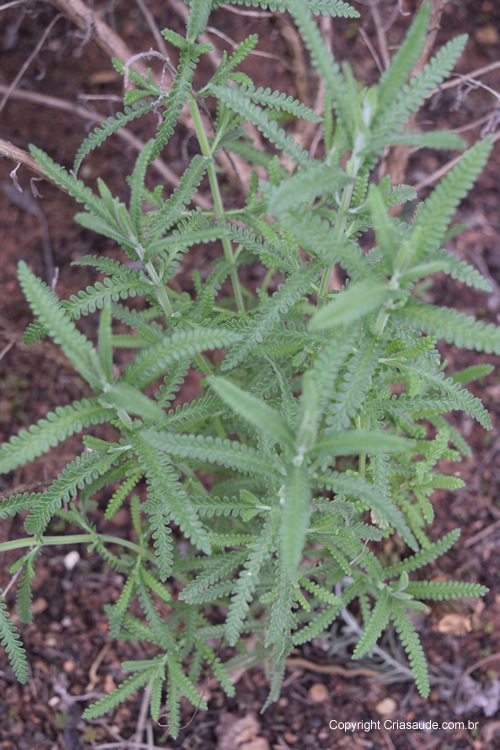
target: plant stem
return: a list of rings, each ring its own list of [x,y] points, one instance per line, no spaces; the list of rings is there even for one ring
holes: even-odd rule
[[[334,243],[340,241],[344,233],[347,221],[347,212],[349,208],[354,186],[354,184],[350,184],[345,187],[343,191],[342,199],[338,214],[338,219],[336,227]],[[327,294],[328,294],[330,279],[334,269],[334,265],[329,268],[325,269],[321,280],[318,297],[318,308],[322,305]]]
[[[206,359],[199,353],[194,355],[195,361],[205,375],[209,376],[213,375],[213,371]]]
[[[152,262],[148,261],[145,266],[148,273],[156,288],[158,296],[158,301],[164,311],[167,319],[171,317],[174,314],[174,310],[169,299],[165,286],[160,279]]]
[[[203,124],[200,111],[195,98],[190,95],[188,104],[203,156],[207,158],[213,159],[213,153],[208,140]],[[225,212],[217,176],[214,162],[212,161],[207,170],[212,195],[215,209],[215,216],[220,219],[225,218]],[[245,308],[242,291],[236,269],[234,267],[230,273],[232,285],[238,311],[241,313],[245,313]],[[223,237],[222,243],[226,260],[234,266],[234,256],[231,242],[228,237]]]
[[[352,197],[355,183],[355,179],[363,163],[358,156],[359,151],[365,146],[363,138],[356,145],[352,153],[350,161],[347,166],[347,174],[353,178],[353,182],[344,187],[340,206],[338,212],[334,243],[340,242],[344,234],[347,222],[347,213],[350,207]],[[316,306],[321,307],[328,292],[329,283],[334,269],[334,264],[331,267],[325,270],[322,277]]]
[[[96,535],[90,534],[76,534],[74,535],[44,536],[37,539],[31,537],[8,541],[0,544],[0,552],[34,546],[39,542],[46,546],[53,545],[90,544],[96,541]],[[151,561],[156,562],[156,558],[152,553],[131,541],[118,537],[110,535],[99,535],[100,541],[112,544],[117,544],[128,548],[141,555],[146,555]]]

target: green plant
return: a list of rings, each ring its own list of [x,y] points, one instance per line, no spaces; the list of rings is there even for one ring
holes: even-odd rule
[[[454,150],[465,146],[458,137],[444,132],[418,133],[405,129],[406,122],[451,70],[465,43],[464,36],[449,42],[417,76],[408,79],[425,42],[429,11],[425,4],[377,87],[360,89],[348,64],[338,65],[328,53],[311,12],[354,17],[356,12],[340,0],[245,0],[246,4],[290,11],[325,87],[324,156],[314,159],[276,123],[279,112],[321,121],[316,113],[286,95],[255,87],[247,75],[234,70],[257,44],[254,35],[243,41],[200,91],[193,88],[198,62],[211,46],[196,42],[216,1],[192,0],[185,38],[167,29],[163,37],[179,49],[180,59],[170,91],[116,61],[136,87],[125,95],[125,110],[89,135],[77,154],[74,172],[88,153],[128,121],[152,110],[162,117],[155,137],[144,148],[129,179],[130,199],[127,207],[99,180],[97,194],[35,147],[31,150],[41,169],[85,208],[76,218],[80,224],[116,241],[133,265],[87,255],[76,263],[96,267],[106,278],[63,302],[21,262],[18,279],[36,318],[25,333],[28,344],[50,334],[89,386],[90,393],[74,404],[60,408],[0,447],[0,471],[5,473],[39,456],[73,434],[94,425],[111,424],[116,434],[114,442],[89,434],[83,437],[84,449],[44,492],[9,496],[0,502],[0,517],[26,512],[26,538],[0,544],[0,550],[28,549],[11,570],[19,572],[18,611],[22,621],[30,621],[30,583],[41,548],[54,544],[89,544],[126,580],[116,604],[107,609],[112,637],[151,643],[159,650],[156,658],[122,664],[131,675],[110,695],[85,710],[88,719],[107,712],[143,686],[151,686],[151,715],[158,719],[165,683],[171,733],[178,734],[181,695],[200,708],[206,705],[195,684],[204,670],[213,672],[229,696],[234,692],[229,672],[234,664],[270,663],[270,693],[264,708],[277,699],[290,649],[320,634],[356,599],[365,626],[352,658],[367,654],[391,621],[400,635],[421,695],[429,695],[428,668],[410,612],[427,607],[421,600],[484,595],[488,589],[478,584],[410,579],[409,575],[447,551],[459,538],[458,530],[431,542],[432,490],[460,488],[464,482],[435,470],[440,458],[457,461],[471,449],[443,415],[462,409],[489,430],[489,413],[463,384],[490,372],[487,365],[445,375],[436,340],[500,354],[500,329],[450,309],[427,304],[421,297],[421,282],[440,271],[482,291],[490,288],[479,272],[444,249],[454,212],[486,162],[492,140],[476,142],[407,223],[390,215],[389,207],[417,196],[409,185],[392,186],[389,174],[377,184],[373,172],[385,147],[401,143]],[[146,170],[171,137],[185,103],[190,110],[200,147],[171,196],[145,188]],[[267,170],[267,181],[253,173],[244,207],[225,212],[215,160],[221,148]],[[193,272],[196,295],[174,292],[168,283],[190,247],[220,240],[223,252],[206,279]],[[135,542],[100,533],[96,501],[103,486],[115,487],[103,516],[108,520],[128,501]],[[0,633],[19,680],[27,678],[26,656],[5,605],[0,599]],[[411,550],[410,556],[387,568],[376,553],[376,542],[396,533]],[[191,367],[204,375],[202,395],[174,410],[170,406]],[[268,268],[261,290],[254,296],[242,286],[238,269],[252,262]],[[74,320],[99,310],[97,348],[77,329]],[[212,191],[213,211],[188,208],[205,175]],[[243,122],[253,122],[277,153],[256,149],[245,133]],[[213,133],[206,130],[200,111],[201,98],[217,102]],[[46,533],[53,517],[79,529],[79,533],[51,536]],[[119,369],[113,359],[114,348],[137,349],[133,362]],[[241,653],[223,664],[213,639],[238,647]],[[329,291],[332,272],[339,266],[347,278],[342,292]],[[365,254],[358,240],[372,227],[378,245]],[[245,632],[260,637],[253,653],[246,653]],[[208,610],[215,603],[226,617],[215,625]],[[113,334],[113,320],[129,326],[130,334]],[[272,276],[281,279],[276,293],[267,293]],[[144,619],[130,612],[136,599]],[[143,296],[140,308],[127,301]],[[143,392],[155,383],[153,399]]]

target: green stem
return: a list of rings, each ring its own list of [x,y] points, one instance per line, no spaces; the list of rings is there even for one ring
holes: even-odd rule
[[[191,96],[189,98],[189,107],[202,153],[204,157],[212,159],[213,155],[203,124],[200,111],[195,98]],[[214,162],[212,161],[207,170],[211,191],[215,209],[215,216],[219,219],[225,218],[225,212],[217,176]],[[245,313],[245,308],[242,291],[236,269],[232,268],[230,275],[238,312]],[[234,266],[234,257],[231,242],[228,237],[223,237],[222,243],[226,260]]]
[[[174,310],[169,299],[165,286],[159,277],[153,264],[151,261],[146,263],[146,269],[151,279],[156,287],[158,297],[158,301],[162,308],[166,316],[167,320],[174,314]]]
[[[86,544],[92,543],[96,541],[96,536],[91,534],[77,534],[73,535],[44,536],[37,539],[33,537],[24,538],[0,543],[0,552],[36,546],[39,541],[44,546],[55,545]],[[156,563],[156,558],[151,552],[130,541],[119,537],[108,535],[99,535],[100,541],[123,546],[128,548],[141,555],[145,555],[152,561]]]
[[[356,417],[355,421],[357,429],[368,429],[369,425],[369,420],[366,415],[361,415]],[[366,470],[366,453],[359,454],[358,470],[360,475],[364,477]]]
[[[337,220],[334,243],[340,242],[344,234],[347,222],[347,215],[350,207],[355,184],[355,180],[363,163],[359,156],[365,145],[365,141],[363,137],[358,137],[349,162],[346,169],[347,174],[353,178],[353,182],[346,186],[343,190],[342,198],[338,213]],[[323,304],[327,294],[330,281],[334,268],[334,264],[324,271],[319,290],[317,305],[319,307]]]
[[[199,353],[194,355],[195,361],[205,375],[209,376],[213,375],[213,371],[210,366],[206,359]]]
[[[347,212],[350,206],[350,204],[354,187],[354,184],[350,184],[345,187],[343,191],[342,199],[338,214],[335,235],[334,243],[340,241],[343,236],[347,222]],[[321,280],[318,298],[318,308],[322,305],[328,293],[329,283],[334,270],[334,265],[324,270],[324,272]]]
[[[263,292],[267,292],[267,289],[270,282],[276,270],[275,268],[270,268],[267,272],[263,282],[261,288]]]

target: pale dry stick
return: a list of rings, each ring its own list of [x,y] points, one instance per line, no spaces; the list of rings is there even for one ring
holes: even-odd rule
[[[384,29],[378,6],[379,4],[379,0],[372,0],[370,6],[376,33],[379,50],[384,69],[387,69],[390,65],[391,60],[388,48],[385,29]]]
[[[417,192],[428,186],[433,184],[440,179],[462,159],[462,154],[461,154],[448,162],[430,175],[419,182],[414,187]],[[499,131],[492,135],[493,143],[496,143],[500,138],[500,131]]]
[[[276,16],[278,30],[293,61],[293,71],[295,75],[295,83],[299,99],[308,106],[311,106],[310,92],[307,80],[307,68],[305,58],[303,42],[295,26],[287,15],[278,15]]]
[[[359,30],[362,39],[367,47],[374,60],[378,70],[380,74],[383,74],[384,70],[381,59],[377,52],[375,48],[365,31],[361,26]]]
[[[15,173],[18,167],[9,174],[14,183],[7,182],[1,185],[2,191],[6,197],[12,204],[36,218],[39,224],[41,232],[43,261],[45,273],[45,280],[54,292],[58,276],[58,270],[55,266],[53,257],[49,226],[47,220],[38,200],[32,194],[23,191],[14,178]]]
[[[293,71],[293,68],[284,61],[280,56],[265,52],[257,50],[253,50],[248,54],[251,56],[255,56],[273,60],[280,62],[286,69]],[[206,26],[206,32],[213,34],[217,36],[225,41],[229,44],[235,49],[239,44],[229,37],[229,36],[212,26]]]
[[[10,581],[4,589],[2,589],[2,597],[5,601],[5,599],[10,589],[16,581],[20,574],[23,568],[19,568],[11,577]]]
[[[17,89],[12,92],[10,97],[69,112],[89,121],[93,124],[100,125],[104,119],[93,109],[54,97]],[[21,163],[39,176],[55,184],[41,168],[29,153],[0,138],[0,155]],[[168,167],[162,159],[158,157],[151,164],[167,184],[174,188],[179,187],[180,179],[175,172]],[[132,146],[135,151],[140,152],[144,149],[144,142],[128,130],[121,128],[115,134]],[[212,204],[198,192],[193,197],[193,201],[204,210],[210,210]],[[0,84],[0,94],[7,88]]]
[[[0,352],[0,360],[4,359],[3,358],[14,345],[15,342],[14,341],[10,341]]]
[[[324,127],[311,122],[305,121],[301,128],[299,127],[298,132],[294,133],[294,138],[300,142],[302,146],[308,148],[311,158],[314,158],[319,141]],[[331,40],[332,30],[332,21],[331,16],[322,16],[320,20],[320,30],[328,52],[332,53],[332,44]],[[318,89],[313,108],[317,114],[322,114],[324,109],[324,105],[326,90],[324,79],[320,78]]]
[[[438,89],[435,89],[432,93],[437,93],[457,86],[464,81],[473,80],[481,76],[500,68],[500,60],[499,60],[477,69],[467,74],[452,74],[453,80],[448,81],[440,85]]]
[[[232,7],[232,6],[224,4],[220,9],[225,10],[237,15],[258,18],[266,18],[273,17],[276,13],[269,11],[260,11],[244,10]]]
[[[137,53],[128,58],[124,65],[124,81],[123,86],[125,91],[128,89],[130,80],[130,69],[132,65],[139,60],[144,59],[148,60],[149,58],[154,57],[158,58],[164,63],[164,69],[167,68],[174,78],[177,73],[176,68],[172,65],[168,56],[150,48],[149,51]],[[163,72],[160,82],[160,99],[163,95]]]
[[[0,158],[5,157],[15,162],[20,163],[36,174],[39,177],[46,179],[54,184],[54,182],[39,166],[33,157],[29,153],[22,149],[5,140],[0,138]]]
[[[158,47],[159,52],[165,57],[168,58],[168,52],[165,41],[151,12],[144,1],[145,0],[135,0],[144,17]]]
[[[110,58],[115,57],[125,63],[133,54],[118,34],[114,31],[89,7],[81,0],[51,0],[53,4],[77,26],[84,30],[91,29],[94,35],[95,40],[98,45]],[[147,67],[139,62],[136,66],[137,73],[147,78]]]
[[[464,544],[464,548],[469,548],[475,545],[491,534],[497,531],[500,524],[500,518],[487,527],[483,529],[468,539]]]
[[[379,677],[380,673],[375,670],[373,670],[366,668],[355,668],[351,669],[342,667],[338,665],[321,665],[301,657],[289,657],[285,659],[285,665],[293,667],[301,667],[322,674],[336,674],[348,678],[353,678],[361,676],[374,677]]]
[[[27,2],[27,0],[13,0],[13,1],[0,6],[0,12],[9,9],[9,8],[23,4]]]
[[[313,107],[318,114],[323,111],[323,103],[325,92],[324,82],[320,81],[314,104],[312,106],[307,80],[307,67],[305,61],[304,48],[297,30],[286,16],[278,16],[279,32],[284,42],[293,64],[286,67],[295,74],[295,86],[298,99],[305,104]],[[321,130],[321,125],[300,119],[292,135],[295,141],[303,148],[314,145],[315,150],[319,141]],[[292,173],[296,170],[297,164],[289,157],[283,157],[283,164],[288,171]],[[324,22],[328,23],[329,18],[321,17],[321,28],[329,31],[331,27],[325,27]]]
[[[455,128],[451,129],[449,132],[455,133],[459,134],[473,129],[490,121],[494,115],[494,111],[489,113],[465,125]]]
[[[385,741],[387,750],[396,750],[395,746],[390,738],[388,731],[385,729],[384,725],[380,725],[380,731]]]
[[[479,88],[481,88],[487,91],[500,101],[500,94],[494,89],[486,84],[483,83],[477,79],[474,79],[468,76],[464,76],[460,82],[463,83],[468,84],[468,88],[465,92],[465,97],[469,91]],[[458,92],[458,96],[460,96],[460,92]]]
[[[141,743],[144,731],[145,731],[149,708],[151,700],[152,688],[148,687],[144,692],[143,695],[135,732],[134,739],[135,743]]]
[[[130,750],[166,750],[166,745],[158,746],[147,743],[140,743],[133,741],[124,740],[119,742],[106,743],[93,746],[94,750],[126,750],[130,747]]]
[[[58,14],[49,24],[32,52],[24,62],[16,76],[8,87],[0,103],[0,112],[2,111],[12,92],[22,78],[26,70],[38,54],[55,24],[64,16],[62,14]]]
[[[93,691],[98,681],[98,670],[105,657],[110,650],[112,645],[109,640],[101,649],[98,654],[96,658],[92,664],[89,670],[89,681],[85,689],[85,693],[89,693]]]

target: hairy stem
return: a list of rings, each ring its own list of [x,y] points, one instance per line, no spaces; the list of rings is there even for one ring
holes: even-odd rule
[[[195,98],[191,96],[189,99],[189,107],[200,146],[203,156],[210,158],[214,156],[208,140],[203,124],[200,111]],[[212,162],[209,166],[207,171],[215,209],[215,214],[217,218],[222,219],[226,217],[214,162]],[[245,313],[245,308],[242,291],[236,269],[232,268],[230,275],[238,312]],[[234,264],[234,256],[231,241],[226,236],[222,240],[225,258],[229,263]]]

